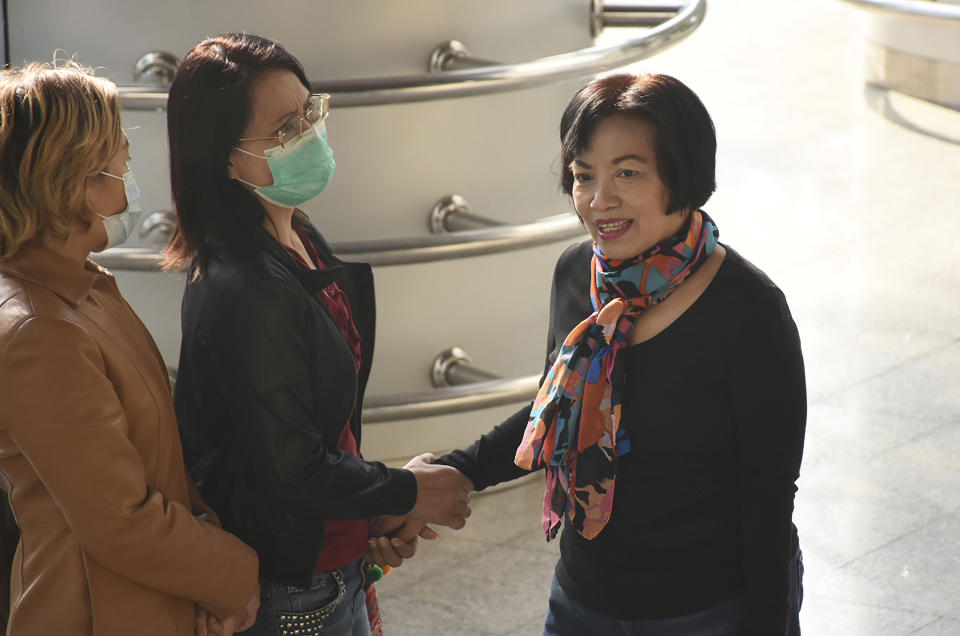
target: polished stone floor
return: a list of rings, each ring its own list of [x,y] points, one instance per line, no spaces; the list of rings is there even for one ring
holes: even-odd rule
[[[795,515],[807,568],[802,625],[807,636],[955,636],[960,634],[960,252],[956,242],[960,236],[960,114],[864,87],[853,8],[833,0],[763,3],[740,0],[711,1],[705,25],[685,42],[635,68],[674,74],[699,93],[714,117],[719,139],[719,189],[707,208],[721,228],[721,238],[767,272],[786,293],[803,339],[809,394],[807,438]],[[540,480],[474,498],[474,514],[464,531],[448,531],[380,583],[386,631],[392,636],[431,634],[539,634],[557,547],[543,543],[539,528]]]

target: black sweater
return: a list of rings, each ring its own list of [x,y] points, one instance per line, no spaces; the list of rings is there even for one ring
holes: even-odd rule
[[[631,437],[632,451],[618,459],[616,490],[611,521],[592,542],[564,524],[557,575],[564,590],[584,606],[623,619],[670,617],[700,611],[741,594],[745,605],[741,634],[764,636],[785,633],[789,562],[798,544],[791,518],[803,445],[806,409],[804,370],[798,334],[781,291],[760,271],[727,246],[725,261],[703,295],[667,329],[648,341],[625,348],[618,363],[625,365],[627,383],[621,418]],[[464,450],[453,452],[437,460],[461,469],[479,489],[525,474],[512,462],[529,417],[529,404]],[[588,291],[591,242],[568,247],[557,263],[552,292],[546,368],[552,364],[567,333],[591,312]]]

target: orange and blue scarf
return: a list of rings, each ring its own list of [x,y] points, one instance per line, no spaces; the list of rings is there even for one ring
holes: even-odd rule
[[[622,365],[616,365],[618,352],[628,345],[635,322],[645,309],[665,299],[705,262],[718,244],[718,228],[704,211],[694,211],[685,230],[625,261],[606,259],[595,243],[591,267],[591,300],[595,312],[569,333],[535,400],[524,436],[514,459],[520,468],[531,470],[547,467],[543,513],[543,526],[548,542],[555,537],[565,515],[580,534],[591,540],[605,527],[611,515],[616,477],[616,457],[630,451],[630,440],[626,430],[620,428],[623,385]]]

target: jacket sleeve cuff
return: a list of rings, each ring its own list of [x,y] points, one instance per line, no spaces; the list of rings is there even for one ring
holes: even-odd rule
[[[418,493],[418,488],[415,475],[412,471],[405,469],[399,469],[389,468],[390,480],[393,485],[394,491],[394,495],[391,499],[385,512],[386,514],[399,515],[406,514],[410,512],[416,504]]]
[[[259,591],[259,583],[256,576],[249,578],[248,573],[258,573],[259,559],[253,549],[241,544],[245,550],[239,551],[233,564],[235,569],[233,574],[222,572],[218,587],[221,598],[208,603],[198,602],[216,616],[222,619],[236,614],[245,609],[248,602]]]
[[[474,457],[470,454],[469,450],[454,450],[435,459],[434,463],[453,467],[465,475],[474,484],[474,490],[479,491],[484,489],[489,485],[483,479],[476,461]]]

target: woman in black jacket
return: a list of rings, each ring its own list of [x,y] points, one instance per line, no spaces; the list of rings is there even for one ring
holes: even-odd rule
[[[693,91],[666,75],[613,75],[590,82],[572,98],[561,119],[562,183],[593,239],[566,249],[557,263],[553,285],[545,375],[536,400],[467,448],[436,460],[459,468],[480,489],[544,467],[546,474],[543,526],[549,541],[563,525],[560,557],[552,587],[544,633],[550,636],[632,634],[664,636],[798,636],[802,569],[797,534],[791,519],[803,444],[806,411],[804,369],[797,330],[780,289],[732,248],[719,244],[717,226],[701,208],[714,190],[716,139],[711,118]]]
[[[363,556],[367,551],[371,517],[410,514],[416,532],[428,521],[461,528],[468,513],[468,481],[453,468],[413,461],[406,469],[390,469],[360,456],[362,402],[373,354],[375,315],[372,271],[368,264],[341,262],[297,206],[323,192],[335,167],[325,128],[329,96],[313,94],[300,63],[275,42],[245,33],[211,37],[190,50],[169,89],[168,122],[172,189],[179,223],[166,251],[167,266],[191,268],[182,306],[182,344],[175,398],[187,462],[207,502],[216,510],[224,526],[255,548],[261,559],[261,609],[251,634],[369,634],[364,588]],[[410,545],[400,542],[382,549],[410,556]]]

